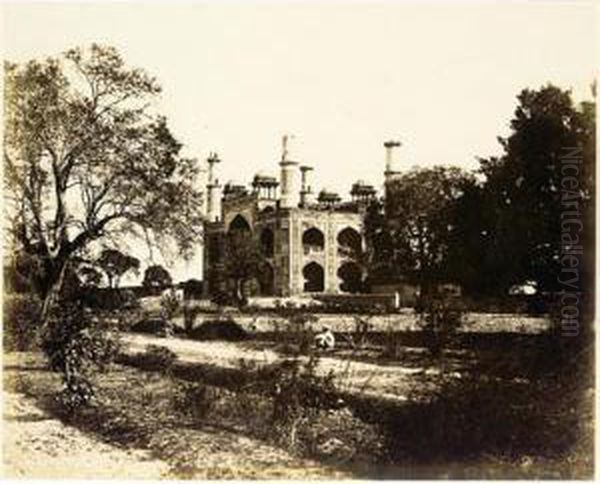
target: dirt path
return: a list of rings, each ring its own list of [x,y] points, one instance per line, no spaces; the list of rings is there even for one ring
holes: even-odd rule
[[[169,466],[164,462],[151,459],[147,452],[139,450],[124,450],[101,442],[72,427],[66,425],[50,416],[36,406],[33,400],[21,394],[10,392],[5,389],[3,393],[4,411],[3,436],[4,476],[14,478],[70,478],[85,479],[94,478],[109,479],[113,478],[132,479],[146,478],[159,479],[164,476]]]
[[[8,478],[143,479],[157,479],[174,478],[180,465],[192,465],[194,469],[189,477],[196,479],[228,478],[241,479],[273,478],[297,479],[350,478],[350,474],[308,459],[299,458],[282,449],[274,447],[250,437],[215,427],[195,430],[184,428],[176,431],[163,428],[152,437],[162,442],[169,442],[169,448],[173,451],[161,460],[152,455],[149,450],[117,447],[96,439],[95,435],[65,424],[38,406],[35,399],[29,392],[42,393],[57,385],[57,375],[44,369],[41,356],[33,353],[12,353],[4,355],[3,422],[3,476]],[[13,388],[18,381],[30,388],[26,395]],[[116,372],[104,376],[104,388],[111,378],[119,379]],[[139,388],[140,382],[130,376],[127,381]],[[181,451],[183,441],[185,451]]]
[[[440,371],[434,368],[411,368],[399,365],[382,365],[332,357],[324,356],[319,359],[318,370],[322,375],[332,372],[337,376],[336,381],[341,390],[386,399],[404,401],[415,387],[422,390],[424,384]],[[219,341],[196,341],[179,338],[163,338],[138,334],[125,334],[123,340],[132,354],[145,351],[146,346],[150,344],[167,347],[177,354],[180,361],[204,364],[225,368],[237,368],[241,359],[258,363],[272,363],[282,358],[279,354],[269,349],[255,349],[249,348],[240,343]]]

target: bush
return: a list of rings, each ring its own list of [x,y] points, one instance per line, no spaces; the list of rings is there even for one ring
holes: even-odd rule
[[[225,291],[217,291],[211,298],[211,302],[219,306],[237,306],[238,302],[235,297],[230,294],[229,292]]]
[[[166,374],[170,374],[174,365],[178,358],[177,354],[168,348],[162,346],[150,344],[146,346],[145,353],[138,356],[138,363],[141,368],[148,371],[158,371]]]
[[[193,329],[195,323],[198,316],[202,311],[201,307],[195,306],[184,309],[184,327],[187,334]]]
[[[405,462],[407,457],[429,462],[432,456],[442,460],[471,460],[487,455],[501,456],[514,459],[527,455],[542,456],[550,458],[562,455],[570,450],[584,435],[582,428],[586,421],[579,412],[581,408],[578,402],[582,393],[547,380],[521,383],[469,373],[465,378],[447,378],[431,400],[410,403],[397,408],[381,421],[382,430],[386,433],[391,457],[398,462]]]
[[[119,342],[116,336],[108,331],[103,321],[97,318],[93,318],[89,311],[85,309],[79,301],[57,303],[51,313],[49,322],[43,334],[41,347],[48,359],[51,369],[62,373],[64,386],[60,399],[68,409],[72,410],[91,401],[94,396],[94,391],[90,378],[95,370],[104,370],[119,352]]]
[[[173,405],[175,410],[192,419],[197,422],[203,422],[215,404],[218,397],[217,390],[202,383],[178,382],[173,398]]]
[[[340,402],[337,396],[332,373],[325,376],[318,375],[316,371],[318,361],[317,357],[312,356],[305,362],[297,358],[284,361],[261,369],[258,373],[258,381],[263,391],[273,400],[273,407],[270,426],[274,440],[286,443],[291,448],[295,447],[300,426],[310,425],[311,420],[317,416],[322,410],[340,408]]]
[[[94,309],[115,311],[118,310],[134,310],[140,307],[139,299],[134,291],[130,289],[107,288],[89,287],[80,289],[76,295],[87,307]]]
[[[175,289],[171,289],[163,294],[160,300],[161,312],[161,316],[166,320],[170,320],[174,317],[180,312],[181,308],[181,302],[177,296]]]
[[[422,328],[424,334],[425,344],[432,355],[436,357],[440,356],[461,324],[465,312],[464,307],[459,299],[448,295],[438,295],[429,297],[421,301],[419,322]]]
[[[237,341],[245,340],[249,338],[249,334],[237,323],[231,319],[227,319],[223,320],[214,320],[206,321],[199,326],[189,331],[189,338],[197,340],[214,340]]]
[[[41,308],[41,304],[38,298],[30,294],[14,294],[10,295],[6,295],[4,301],[3,336],[3,343],[5,351],[26,351],[34,348],[37,344],[37,333],[39,326],[39,317]]]
[[[160,318],[145,318],[131,326],[131,331],[135,332],[155,335],[163,337],[171,337],[174,333],[174,326],[171,321]]]

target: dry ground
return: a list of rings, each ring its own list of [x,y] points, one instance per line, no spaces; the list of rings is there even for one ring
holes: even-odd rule
[[[13,353],[4,357],[4,475],[8,477],[31,478],[89,478],[152,479],[180,477],[199,479],[224,478],[288,478],[303,479],[348,477],[348,474],[310,460],[294,456],[286,451],[237,432],[216,426],[192,428],[176,416],[162,411],[173,391],[172,382],[157,375],[149,376],[140,371],[116,366],[108,373],[99,377],[97,383],[104,408],[94,409],[80,420],[67,424],[46,408],[52,408],[51,397],[60,387],[59,377],[44,369],[41,354]],[[150,434],[129,436],[137,432]],[[130,423],[140,426],[131,429]]]
[[[4,406],[3,443],[4,467],[3,476],[14,478],[65,478],[88,479],[92,478],[111,479],[115,478],[128,479],[150,478],[159,479],[165,475],[169,468],[165,462],[151,458],[148,451],[138,450],[125,450],[99,441],[93,437],[73,427],[66,425],[38,407],[32,399],[7,389],[3,393]]]
[[[353,360],[346,358],[330,357],[325,354],[320,356],[318,363],[318,372],[323,375],[333,372],[336,376],[335,382],[342,391],[398,401],[403,401],[416,392],[423,393],[434,384],[435,377],[439,374],[439,368],[432,367],[409,367],[398,364],[382,365]],[[224,368],[237,368],[241,360],[257,363],[268,364],[283,358],[280,354],[269,348],[254,348],[243,342],[209,341],[197,341],[180,338],[164,338],[141,334],[124,334],[123,339],[127,346],[127,351],[133,353],[145,352],[146,346],[150,344],[167,347],[176,353],[181,362],[197,363]]]

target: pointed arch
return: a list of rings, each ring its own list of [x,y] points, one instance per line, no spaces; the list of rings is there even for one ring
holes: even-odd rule
[[[228,232],[237,231],[251,231],[250,225],[244,216],[237,214],[232,220],[229,225]]]
[[[304,284],[304,292],[324,292],[324,271],[323,267],[319,264],[315,262],[311,262],[303,268]]]

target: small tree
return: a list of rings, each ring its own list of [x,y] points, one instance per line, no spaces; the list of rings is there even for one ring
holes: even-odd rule
[[[167,287],[172,285],[172,279],[170,274],[163,266],[159,265],[152,265],[147,267],[144,274],[143,285],[144,287],[156,289]]]
[[[233,293],[235,298],[239,305],[243,305],[246,299],[244,292],[244,287],[247,282],[260,276],[265,269],[266,260],[257,242],[250,232],[246,230],[232,230],[228,235],[225,246],[224,269],[226,278],[233,282]]]
[[[120,284],[120,280],[123,275],[130,271],[132,271],[137,274],[139,273],[140,261],[135,257],[124,254],[118,250],[114,249],[104,249],[97,261],[97,265],[102,269],[107,276],[109,287],[114,288],[118,288]]]
[[[98,287],[102,280],[102,275],[97,269],[92,266],[84,266],[79,269],[78,274],[82,284],[85,287]]]

